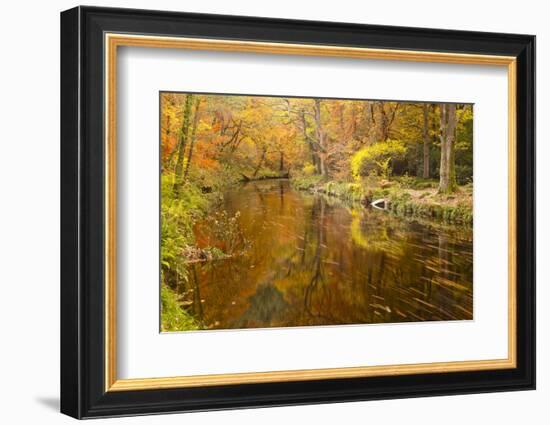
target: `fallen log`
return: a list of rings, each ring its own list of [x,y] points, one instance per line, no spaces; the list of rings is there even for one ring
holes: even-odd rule
[[[266,180],[287,179],[289,178],[289,174],[287,171],[287,173],[279,175],[273,176],[263,176],[252,178],[247,176],[242,173],[241,172],[242,180],[240,181],[244,182],[259,181]]]

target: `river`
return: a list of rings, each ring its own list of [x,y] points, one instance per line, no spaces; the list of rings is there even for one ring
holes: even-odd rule
[[[379,210],[346,204],[320,194],[312,194],[292,189],[288,180],[269,180],[260,182],[250,182],[225,193],[223,202],[209,218],[195,227],[198,244],[230,248],[235,252],[231,258],[191,264],[190,285],[193,294],[189,311],[208,329],[224,329],[407,322],[415,321],[468,320],[473,319],[473,258],[472,229],[404,219]]]

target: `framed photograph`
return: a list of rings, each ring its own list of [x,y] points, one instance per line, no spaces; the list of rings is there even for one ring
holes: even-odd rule
[[[61,412],[79,418],[533,389],[535,385],[535,36],[86,7],[78,7],[61,13],[61,243]]]

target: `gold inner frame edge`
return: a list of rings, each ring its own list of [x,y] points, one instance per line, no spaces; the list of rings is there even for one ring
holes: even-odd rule
[[[517,78],[515,57],[471,54],[332,46],[191,38],[168,37],[106,33],[104,38],[105,56],[105,141],[105,351],[105,391],[125,391],[258,383],[401,375],[424,373],[443,373],[465,371],[477,371],[516,368],[517,363],[516,332],[517,328],[516,317],[516,257],[517,253],[516,236],[516,92]],[[119,46],[221,51],[289,55],[316,56],[398,61],[503,66],[507,68],[508,76],[508,355],[506,359],[462,361],[298,370],[147,378],[117,379],[116,364],[117,360],[116,345],[117,338],[116,309],[116,154],[117,50]]]

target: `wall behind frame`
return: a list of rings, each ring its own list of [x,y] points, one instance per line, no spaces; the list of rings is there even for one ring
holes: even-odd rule
[[[2,198],[0,213],[0,288],[1,294],[0,323],[3,349],[0,353],[0,373],[3,378],[0,395],[4,401],[0,421],[8,423],[22,423],[35,420],[43,424],[74,423],[73,419],[58,414],[59,370],[59,67],[59,12],[79,4],[73,1],[55,0],[50,2],[11,2],[4,8],[0,28],[3,42],[0,87],[2,98],[0,105],[0,183]],[[549,416],[545,403],[550,397],[550,347],[550,308],[542,303],[550,298],[550,290],[545,283],[550,281],[550,247],[545,241],[550,239],[550,222],[539,219],[538,225],[538,391],[522,392],[267,409],[112,419],[107,423],[142,424],[178,424],[184,420],[191,424],[211,424],[302,423],[333,424],[341,421],[362,423],[368,418],[370,422],[421,424],[461,424],[484,422],[510,424],[525,422],[542,423]],[[281,0],[269,2],[206,0],[199,2],[179,2],[166,0],[91,1],[98,6],[149,8],[198,12],[425,27],[537,34],[538,94],[550,94],[550,84],[544,76],[550,74],[550,35],[543,3],[532,0],[483,2],[466,0],[444,7],[436,0],[417,1],[395,0],[391,3],[344,0],[330,2]],[[550,144],[538,143],[538,188],[550,185],[550,167],[545,166],[545,158],[550,158]],[[550,200],[544,196],[544,189],[538,189],[538,217],[550,216]],[[550,116],[550,104],[538,101],[538,117]],[[550,131],[543,121],[537,140],[550,140]]]

